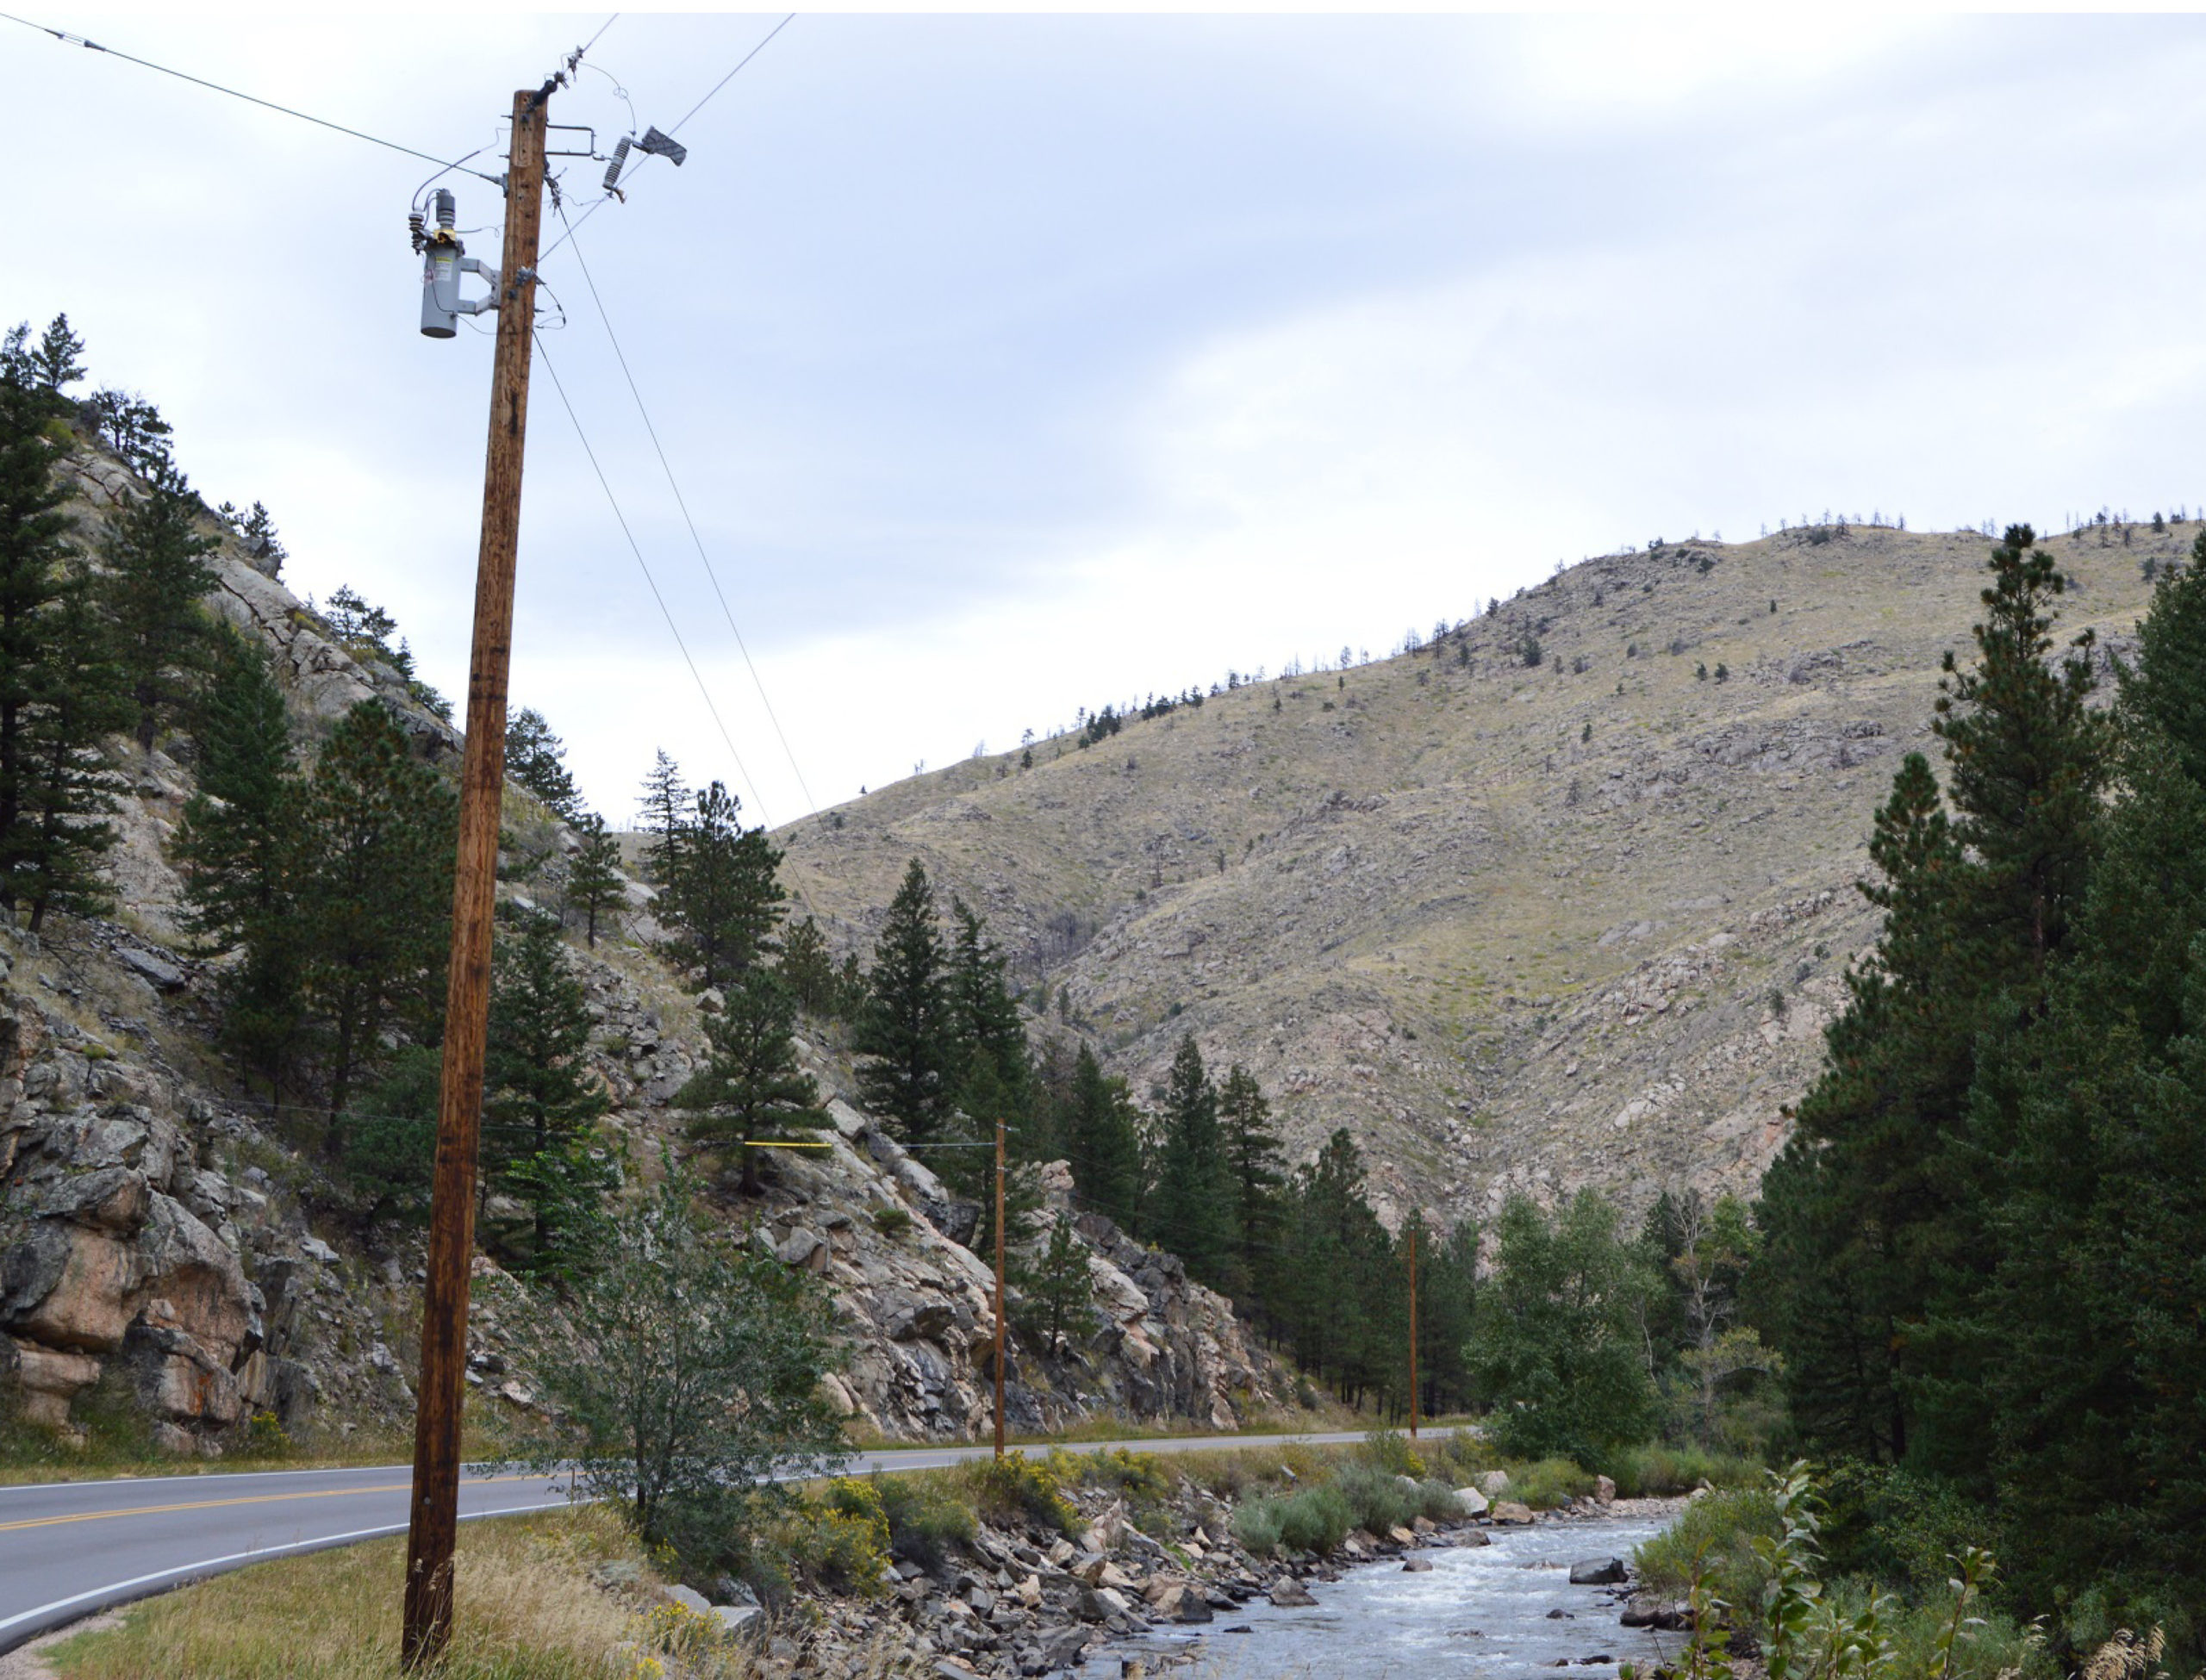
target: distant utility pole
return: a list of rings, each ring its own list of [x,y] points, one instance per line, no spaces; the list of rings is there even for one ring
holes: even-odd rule
[[[1408,1224],[1407,1235],[1409,1328],[1408,1356],[1409,1378],[1409,1435],[1415,1441],[1418,1433],[1418,1333],[1417,1281],[1418,1227],[1414,1219]]]
[[[549,83],[514,95],[507,203],[463,762],[447,999],[421,1352],[402,1653],[406,1670],[429,1668],[450,1640],[468,1310],[514,586],[545,144]]]
[[[995,1183],[994,1377],[994,1446],[995,1458],[1001,1459],[1006,1451],[1005,1403],[1005,1284],[1006,1254],[1005,1208],[1006,1203],[1005,1123],[1000,1117],[995,1124],[994,1144]]]

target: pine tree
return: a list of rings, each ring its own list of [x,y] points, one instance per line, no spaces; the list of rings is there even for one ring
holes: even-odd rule
[[[661,897],[662,918],[674,923],[679,958],[697,968],[699,989],[711,988],[764,961],[776,948],[776,934],[787,896],[776,877],[783,854],[767,839],[763,827],[746,831],[740,826],[738,800],[718,780],[696,796],[694,812],[684,830],[674,874]]]
[[[579,844],[569,862],[564,900],[566,913],[582,918],[589,947],[595,950],[601,918],[625,900],[625,880],[620,870],[620,856],[618,840],[608,831],[604,818],[595,812],[583,812],[573,821]]]
[[[954,1111],[950,1080],[955,1026],[947,987],[947,960],[937,924],[932,889],[920,862],[913,858],[888,911],[869,980],[869,995],[853,1036],[853,1048],[863,1060],[857,1069],[860,1089],[869,1109],[890,1119],[905,1141],[921,1144],[935,1141]]]
[[[444,780],[408,756],[404,732],[381,702],[356,704],[332,732],[314,768],[302,800],[297,912],[302,945],[302,991],[318,1042],[333,1117],[346,1105],[357,1080],[384,1061],[386,1033],[407,1030],[423,1041],[433,1037],[441,1014],[456,838],[456,804]]]
[[[1229,1291],[1237,1298],[1251,1298],[1256,1281],[1264,1274],[1268,1253],[1276,1246],[1279,1234],[1279,1194],[1286,1179],[1278,1137],[1270,1130],[1270,1108],[1259,1084],[1244,1066],[1236,1063],[1218,1092],[1218,1111],[1233,1184],[1237,1238]]]
[[[506,773],[509,780],[535,796],[548,809],[570,824],[577,821],[581,807],[580,791],[565,764],[564,744],[540,712],[525,706],[509,717],[506,735]]]
[[[2020,526],[1993,551],[1974,668],[1963,673],[1948,656],[1935,728],[1945,743],[1954,817],[1948,824],[1927,763],[1910,754],[1879,818],[1871,856],[1884,880],[1863,890],[1886,914],[1880,945],[1849,979],[1849,1008],[1829,1030],[1826,1067],[1800,1109],[1794,1137],[1765,1179],[1761,1223],[1768,1241],[1753,1283],[1756,1316],[1784,1352],[1795,1420],[1816,1446],[1979,1480],[1986,1473],[1979,1394],[1990,1348],[1961,1335],[1995,1254],[1985,1228],[1998,1192],[1989,1173],[2005,1144],[1971,1124],[1980,1049],[2037,1012],[2087,882],[2106,762],[2107,724],[2087,706],[2093,681],[2083,649],[2053,663],[2052,610],[2066,583]]]
[[[1168,1074],[1162,1117],[1162,1137],[1154,1193],[1144,1212],[1150,1235],[1182,1257],[1193,1278],[1214,1285],[1225,1279],[1238,1242],[1237,1193],[1219,1123],[1218,1096],[1192,1034],[1181,1040]]]
[[[779,967],[781,974],[805,1012],[822,1018],[838,1012],[838,992],[835,968],[828,954],[826,938],[814,918],[808,916],[791,924],[782,937],[782,951]]]
[[[675,881],[679,873],[682,838],[693,806],[693,797],[676,763],[663,749],[657,752],[653,767],[642,785],[639,812],[644,829],[657,837],[646,855],[648,871],[654,883],[664,888]]]
[[[1091,1049],[1082,1042],[1075,1060],[1063,1129],[1068,1158],[1080,1198],[1130,1231],[1137,1225],[1142,1207],[1144,1187],[1139,1139],[1130,1096],[1124,1080],[1106,1079]]]
[[[51,471],[63,448],[46,433],[44,411],[34,389],[16,376],[0,380],[0,903],[13,911],[20,902],[15,874],[34,844],[36,755],[29,737],[34,710],[48,689],[47,619],[68,585],[61,564],[72,551],[65,538],[69,520],[60,510],[67,497]]]
[[[1035,1326],[1051,1355],[1056,1354],[1068,1337],[1087,1328],[1094,1317],[1094,1284],[1085,1248],[1075,1237],[1071,1216],[1060,1210],[1050,1218],[1049,1240],[1033,1266],[1025,1291]]]
[[[300,1031],[299,954],[293,887],[302,787],[295,768],[286,706],[260,646],[234,632],[223,638],[197,724],[197,789],[186,806],[175,849],[184,876],[187,926],[205,955],[243,955],[221,977],[221,1042],[250,1077],[263,1080],[278,1103]]]
[[[67,386],[82,382],[87,371],[79,359],[86,347],[83,339],[72,331],[67,315],[59,313],[42,334],[36,348],[28,352],[28,369],[38,389],[51,397],[59,398]]]
[[[612,1104],[601,1082],[590,1072],[585,1057],[592,1024],[584,988],[570,965],[556,919],[540,913],[507,917],[497,930],[485,1061],[482,1147],[484,1188],[514,1196],[531,1210],[530,1239],[520,1269],[539,1274],[583,1266],[601,1234],[601,1207],[614,1175],[593,1151],[596,1122]]]
[[[750,1195],[760,1191],[755,1141],[794,1130],[818,1129],[829,1123],[814,1082],[798,1062],[794,1040],[797,1001],[789,986],[770,968],[751,967],[728,981],[722,1010],[705,1018],[711,1053],[707,1063],[676,1096],[676,1106],[687,1111],[689,1136],[710,1148],[734,1150],[740,1160],[742,1187]]]
[[[1024,1122],[1031,1105],[1031,1061],[1024,1028],[1005,979],[1006,960],[987,938],[984,922],[959,899],[952,898],[952,938],[948,953],[947,989],[955,1036],[960,1107],[979,1124],[986,1125],[1000,1114],[1016,1125]],[[975,1067],[985,1057],[986,1073],[976,1080]],[[1022,1154],[1032,1159],[1032,1150],[1025,1148],[1021,1128]]]
[[[116,838],[103,814],[113,811],[121,781],[108,766],[103,743],[129,719],[120,671],[112,658],[107,627],[96,613],[83,578],[71,580],[41,619],[44,644],[26,719],[24,743],[30,762],[23,792],[25,820],[4,854],[10,887],[29,911],[29,930],[40,932],[49,911],[96,914],[108,908],[112,896],[99,874],[99,861]]]
[[[196,531],[196,501],[176,474],[159,475],[146,495],[128,495],[107,524],[102,552],[109,570],[104,593],[106,607],[115,625],[115,648],[135,709],[134,734],[141,750],[150,755],[159,731],[189,705],[213,661],[216,628],[200,602],[216,581],[203,558],[218,546],[217,540]]]

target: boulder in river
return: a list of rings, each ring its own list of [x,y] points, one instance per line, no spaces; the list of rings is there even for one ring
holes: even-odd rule
[[[1491,1513],[1492,1521],[1497,1524],[1509,1526],[1530,1526],[1535,1521],[1534,1514],[1529,1507],[1520,1503],[1504,1501],[1495,1505]]]
[[[1274,1584],[1269,1592],[1270,1602],[1276,1608],[1307,1608],[1315,1606],[1315,1599],[1299,1581],[1290,1578],[1283,1578]]]
[[[1455,1496],[1466,1515],[1474,1517],[1485,1515],[1488,1510],[1490,1503],[1486,1496],[1476,1486],[1465,1486],[1455,1490]]]
[[[1572,1585],[1606,1585],[1622,1584],[1627,1577],[1626,1566],[1620,1559],[1611,1558],[1605,1559],[1581,1560],[1571,1567],[1568,1578]]]
[[[1689,1603],[1662,1599],[1648,1594],[1638,1594],[1630,1600],[1620,1617],[1621,1625],[1629,1627],[1643,1627],[1673,1631],[1691,1631],[1694,1624],[1693,1612]]]

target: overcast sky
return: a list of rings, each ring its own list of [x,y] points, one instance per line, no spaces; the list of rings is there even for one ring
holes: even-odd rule
[[[1069,721],[1078,706],[1394,642],[1587,555],[1661,535],[1744,535],[1830,508],[1933,526],[2206,501],[2205,22],[2190,18],[1723,22],[1393,19],[799,16],[683,130],[685,167],[654,163],[578,237],[811,794],[821,803]],[[348,582],[396,614],[430,681],[463,695],[491,339],[422,339],[405,209],[427,165],[3,24],[10,231],[0,243],[0,315],[41,323],[63,308],[88,339],[95,382],[143,390],[176,424],[179,461],[209,500],[265,501],[292,552],[286,579],[303,594]],[[643,431],[571,250],[544,264],[568,324],[544,339],[748,771],[732,764],[539,361],[531,415],[514,697],[548,714],[594,802],[620,821],[657,746],[779,824],[806,809]],[[498,117],[606,15],[321,19],[41,10],[38,19],[444,157],[493,142]],[[631,14],[606,32],[554,120],[594,124],[601,146],[639,121],[672,123],[781,16]],[[459,179],[462,227],[500,220],[493,189]],[[590,202],[602,165],[569,161],[570,203]]]

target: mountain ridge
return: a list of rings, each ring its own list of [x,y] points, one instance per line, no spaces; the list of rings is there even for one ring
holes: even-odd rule
[[[1044,1019],[1085,1037],[1144,1095],[1190,1030],[1213,1063],[1245,1062],[1271,1092],[1291,1153],[1304,1157],[1337,1124],[1349,1125],[1373,1156],[1374,1198],[1391,1220],[1414,1204],[1443,1218],[1488,1215],[1511,1190],[1549,1198],[1595,1183],[1641,1206],[1673,1184],[1749,1191],[1785,1136],[1785,1110],[1811,1079],[1847,964],[1874,936],[1876,917],[1855,891],[1873,812],[1905,750],[1935,751],[1929,727],[1941,654],[1966,655],[1990,538],[1834,523],[1742,543],[1683,542],[1588,559],[1411,651],[1360,667],[1252,681],[1083,744],[1069,735],[944,768],[783,827],[784,877],[844,940],[864,949],[909,858],[987,917]],[[2047,540],[2074,581],[2059,633],[2096,632],[2102,667],[2145,608],[2147,569],[2180,562],[2197,522],[2091,526]]]

